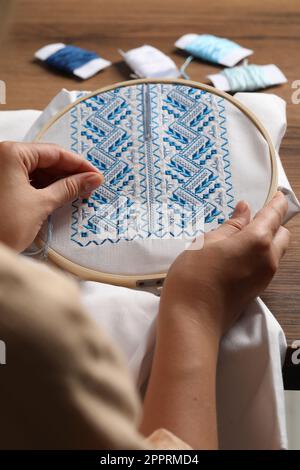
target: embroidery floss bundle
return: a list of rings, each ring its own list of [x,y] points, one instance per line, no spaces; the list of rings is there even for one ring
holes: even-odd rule
[[[63,43],[56,43],[47,45],[35,52],[35,57],[49,66],[54,69],[65,73],[74,75],[82,79],[88,79],[103,69],[111,65],[111,62],[100,57],[97,53],[84,49],[70,45],[66,45]]]
[[[270,86],[281,84],[288,81],[280,69],[276,65],[272,64],[261,66],[252,64],[250,65],[236,66],[236,67],[225,69],[220,73],[216,74],[208,75],[208,77],[216,88],[226,91],[234,92],[243,91],[252,91],[269,87]]]
[[[175,42],[175,46],[180,49],[184,50],[193,56],[203,60],[231,67],[235,65],[240,61],[253,53],[253,51],[242,47],[238,44],[230,40],[212,35],[206,34],[201,35],[193,34],[186,34],[181,37]]]
[[[159,50],[149,45],[145,45],[138,48],[132,49],[126,52],[120,51],[120,52],[128,66],[133,70],[136,77],[143,78],[179,78],[180,73],[176,65],[172,59]]]

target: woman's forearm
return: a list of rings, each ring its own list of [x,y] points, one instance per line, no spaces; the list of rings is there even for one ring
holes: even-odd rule
[[[214,449],[218,448],[216,413],[215,383],[219,340],[216,334],[204,328],[199,319],[202,313],[188,314],[182,309],[176,312],[173,308],[166,312],[160,312],[157,336],[157,341],[153,365],[144,405],[144,415],[141,429],[143,433],[147,435],[159,428],[165,428],[173,433],[195,449]]]
[[[251,219],[250,207],[244,202],[238,203],[231,218],[216,230],[205,234],[203,249],[186,250],[180,254],[170,268],[163,288],[158,319],[156,352],[145,402],[142,430],[146,435],[161,426],[174,433],[192,447],[209,449],[217,448],[216,399],[216,374],[218,351],[220,339],[239,317],[248,303],[263,291],[270,281],[289,243],[289,232],[281,225],[286,216],[288,205],[284,195],[278,192],[268,204]]]

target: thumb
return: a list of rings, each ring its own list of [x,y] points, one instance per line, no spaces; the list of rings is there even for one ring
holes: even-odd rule
[[[207,234],[204,242],[215,242],[231,236],[241,231],[244,227],[250,223],[251,217],[251,212],[248,204],[243,201],[239,201],[230,219],[223,223],[218,229]]]
[[[87,195],[89,194],[104,182],[104,177],[100,173],[90,172],[80,173],[58,180],[44,189],[40,190],[49,205],[49,213],[71,201],[81,196]]]

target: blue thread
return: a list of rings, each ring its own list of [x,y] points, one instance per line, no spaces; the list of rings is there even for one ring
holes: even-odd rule
[[[45,61],[48,65],[58,70],[68,73],[72,74],[74,70],[84,65],[92,60],[99,58],[98,54],[94,52],[90,51],[74,46],[69,45],[57,51],[48,57]]]
[[[193,59],[193,57],[192,55],[188,57],[187,58],[183,64],[180,68],[180,75],[187,80],[191,79],[190,78],[189,75],[186,74],[186,69]]]
[[[262,67],[257,65],[252,64],[250,65],[232,67],[234,68],[225,69],[220,73],[225,76],[229,84],[230,91],[234,92],[241,91],[251,91],[267,87],[273,84],[269,83],[265,78]]]
[[[236,43],[232,41],[225,38],[221,38],[213,35],[198,35],[191,43],[186,45],[184,48],[188,53],[196,57],[207,61],[216,63],[220,63],[224,57],[231,53],[234,50],[241,47]]]

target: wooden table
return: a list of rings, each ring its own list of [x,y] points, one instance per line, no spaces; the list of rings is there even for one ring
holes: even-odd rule
[[[258,64],[276,63],[284,72],[290,81],[286,85],[267,90],[284,98],[287,102],[288,120],[288,129],[281,148],[281,157],[288,176],[298,196],[300,195],[300,105],[292,104],[291,99],[292,92],[291,83],[300,77],[299,62],[300,40],[300,0],[221,0],[91,0],[87,1],[77,0],[18,0],[10,32],[3,44],[0,59],[0,78],[7,82],[7,105],[2,105],[0,109],[43,108],[62,87],[70,89],[91,90],[129,78],[129,71],[122,61],[118,51],[119,47],[125,50],[147,43],[157,47],[172,57],[180,67],[185,57],[174,50],[173,43],[181,35],[189,32],[208,33],[228,37],[255,51],[252,61]],[[300,216],[288,224],[292,234],[291,245],[276,276],[263,297],[283,327],[289,342],[300,337]],[[65,42],[93,49],[115,64],[85,83],[50,72],[33,61],[34,50],[50,42]],[[214,66],[195,61],[190,66],[188,72],[192,80],[205,82],[207,73],[219,70]]]

